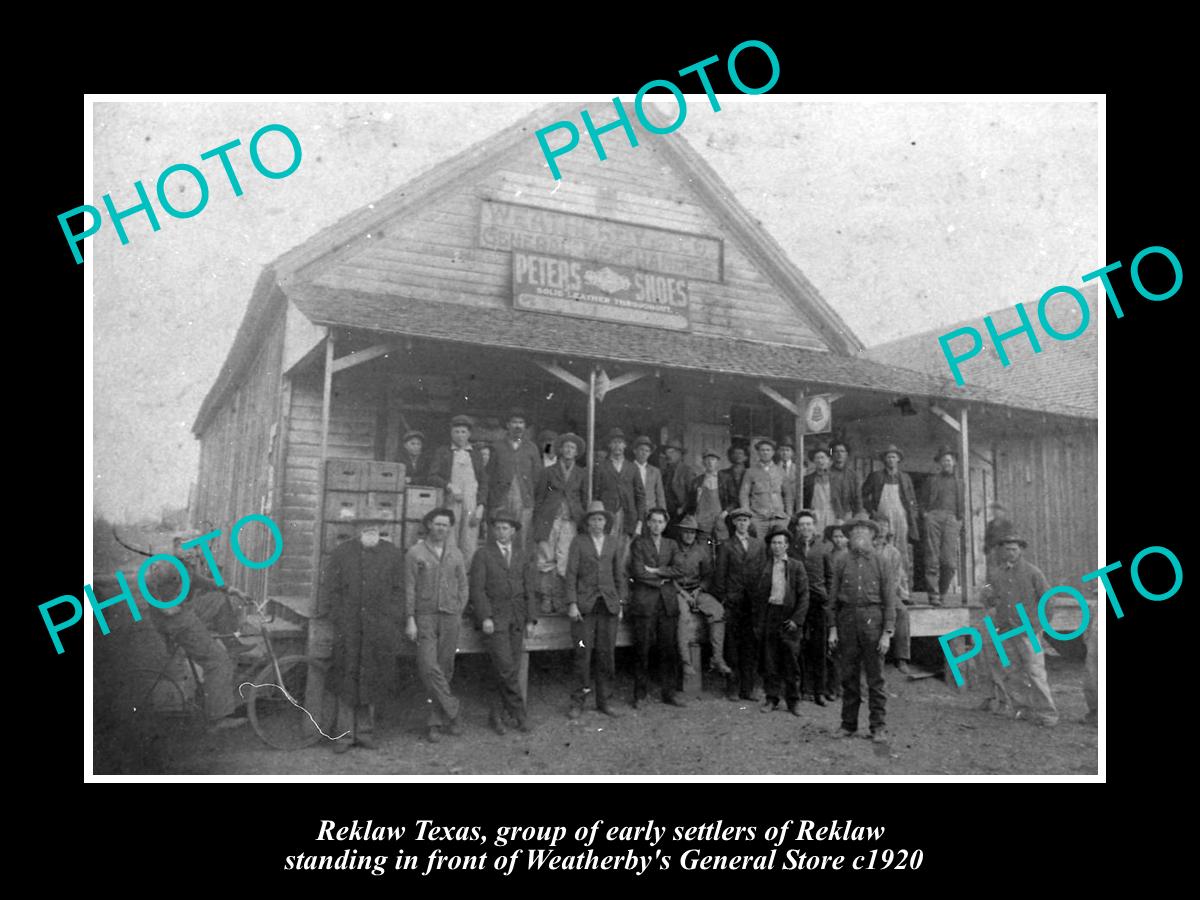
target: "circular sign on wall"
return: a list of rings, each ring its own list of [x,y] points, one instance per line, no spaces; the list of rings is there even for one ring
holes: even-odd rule
[[[831,406],[827,397],[823,396],[817,396],[809,399],[805,409],[804,422],[806,433],[821,433],[829,431],[831,427]]]

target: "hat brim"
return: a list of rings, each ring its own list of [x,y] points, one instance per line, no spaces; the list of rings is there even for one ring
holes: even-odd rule
[[[520,521],[507,515],[498,515],[491,518],[489,524],[493,525],[501,523],[507,523],[513,526],[517,531],[521,531],[522,525]]]

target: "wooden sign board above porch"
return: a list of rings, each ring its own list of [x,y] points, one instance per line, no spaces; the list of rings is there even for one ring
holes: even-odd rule
[[[479,242],[482,247],[497,250],[522,250],[563,256],[718,283],[724,280],[723,241],[717,238],[504,202],[485,200],[481,205]]]
[[[513,255],[513,300],[515,308],[526,310],[685,331],[690,329],[689,309],[690,299],[687,279],[642,271],[624,266],[594,263],[567,257],[514,250]]]

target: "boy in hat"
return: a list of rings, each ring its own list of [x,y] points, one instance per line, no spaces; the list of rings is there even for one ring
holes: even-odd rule
[[[817,445],[808,451],[808,457],[814,466],[814,470],[803,477],[803,506],[813,513],[816,530],[823,531],[825,527],[838,519],[833,498],[833,485],[830,470],[831,457],[828,448],[822,445]]]
[[[734,532],[718,550],[716,576],[713,585],[715,593],[723,605],[729,640],[726,647],[726,658],[738,675],[726,678],[726,693],[729,700],[755,700],[754,690],[760,652],[761,634],[754,616],[753,591],[766,561],[765,543],[749,534],[753,516],[749,509],[736,508],[728,516]]]
[[[956,457],[951,447],[940,447],[933,459],[939,466],[939,472],[928,479],[925,486],[925,497],[922,505],[925,529],[924,536],[925,578],[931,605],[940,606],[957,572],[961,537],[965,508],[963,483],[955,473]]]
[[[483,517],[488,495],[488,483],[481,455],[470,443],[473,422],[468,416],[458,415],[451,419],[451,445],[438,448],[430,466],[428,481],[431,485],[444,489],[445,506],[454,513],[454,524],[449,535],[450,544],[459,548],[468,567],[478,544],[478,527]]]
[[[391,691],[396,675],[395,661],[400,648],[400,613],[405,603],[405,555],[391,543],[380,539],[380,523],[363,520],[358,523],[359,539],[343,541],[329,556],[321,583],[322,591],[315,618],[329,618],[333,634],[333,651],[328,688],[339,697],[337,733],[349,732],[333,742],[334,753],[346,752],[354,743],[369,750],[377,748],[373,736],[376,705]],[[354,519],[353,510],[343,508],[341,517],[347,521]]]
[[[678,645],[684,676],[695,674],[690,662],[688,635],[688,616],[695,612],[704,615],[708,622],[712,654],[710,669],[728,677],[733,672],[724,659],[724,641],[725,633],[724,608],[710,590],[715,566],[711,547],[706,540],[699,539],[700,525],[695,516],[687,515],[678,523],[677,530],[680,537],[680,548],[675,567],[678,573],[674,579],[679,609]]]
[[[490,726],[500,735],[505,734],[505,716],[509,717],[521,732],[530,732],[525,701],[520,689],[519,666],[524,650],[524,639],[532,637],[536,621],[533,603],[535,592],[535,571],[528,554],[514,539],[522,526],[518,514],[503,509],[493,514],[490,521],[491,539],[477,552],[470,569],[470,598],[493,665],[496,689],[489,718]]]
[[[399,455],[399,462],[405,465],[405,475],[406,483],[420,485],[425,483],[428,475],[429,455],[423,453],[425,442],[425,436],[422,431],[408,430],[403,435],[401,441],[402,446]]]
[[[984,703],[995,711],[1014,710],[1017,718],[1029,718],[1038,725],[1053,727],[1058,723],[1058,713],[1047,679],[1044,654],[1032,642],[1028,630],[1007,638],[1002,644],[1009,665],[1004,665],[993,642],[987,640],[985,649],[993,688],[993,697]],[[985,616],[992,619],[997,632],[1009,632],[1025,625],[1016,609],[1034,603],[1050,589],[1042,571],[1021,556],[1028,543],[1019,534],[1011,533],[1001,539],[999,562],[981,592]]]
[[[540,471],[535,485],[534,540],[545,544],[540,551],[547,560],[553,559],[559,576],[565,577],[569,550],[577,529],[577,524],[587,502],[585,473],[579,462],[586,450],[586,442],[575,433],[564,433],[555,439],[554,447],[557,460],[554,465]]]
[[[693,479],[687,493],[687,502],[685,506],[685,514],[693,516],[697,522],[700,531],[706,541],[711,541],[714,547],[729,536],[724,514],[725,510],[722,495],[721,474],[718,470],[720,456],[714,450],[706,450],[703,455],[704,471]]]
[[[762,623],[763,645],[763,677],[765,698],[761,711],[768,714],[776,709],[782,694],[789,712],[799,717],[800,683],[800,644],[809,607],[809,587],[806,568],[802,562],[787,557],[792,535],[785,527],[776,527],[767,535],[768,559],[760,574],[754,590],[758,621]]]
[[[885,469],[871,472],[864,482],[862,492],[863,505],[872,518],[883,516],[888,519],[897,548],[901,553],[906,573],[912,576],[912,561],[910,543],[919,540],[918,519],[918,506],[915,490],[910,476],[899,468],[903,458],[903,452],[894,444],[889,446],[879,455]]]
[[[493,516],[502,511],[512,512],[520,517],[520,525],[516,537],[517,543],[523,546],[532,524],[535,485],[538,474],[542,467],[540,450],[526,435],[527,420],[523,409],[514,409],[509,412],[506,424],[507,432],[504,437],[494,442],[488,474],[488,496]]]
[[[430,511],[423,519],[426,535],[409,549],[405,557],[406,588],[405,595],[406,636],[417,644],[416,658],[418,674],[429,695],[428,739],[432,742],[440,741],[443,726],[451,735],[461,735],[460,704],[449,688],[453,675],[462,615],[469,598],[469,579],[461,551],[450,542],[450,534],[455,525],[455,513],[450,509],[442,507]]]
[[[793,507],[793,486],[784,480],[782,469],[773,461],[775,441],[764,437],[755,442],[755,449],[759,456],[758,462],[748,470],[741,486],[740,505],[752,512],[757,533],[764,535],[777,524],[785,527],[790,519]]]
[[[872,543],[879,526],[871,520],[857,519],[847,524],[850,541],[849,551],[834,561],[831,592],[833,620],[829,635],[830,647],[838,650],[842,679],[843,704],[840,729],[834,734],[837,738],[856,734],[861,701],[861,674],[865,667],[868,682],[871,738],[876,742],[885,743],[886,690],[883,669],[883,660],[890,646],[895,626],[896,581],[891,568],[874,550]]]
[[[596,708],[610,717],[620,716],[609,704],[615,669],[615,648],[617,627],[628,588],[624,569],[620,563],[620,540],[612,532],[614,517],[599,500],[592,500],[581,523],[586,532],[575,537],[569,553],[566,581],[566,591],[574,657],[576,686],[572,696],[568,717],[575,720],[582,715],[587,695],[593,692],[593,667]]]

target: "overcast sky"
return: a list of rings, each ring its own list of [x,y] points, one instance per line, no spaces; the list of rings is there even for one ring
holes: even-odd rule
[[[131,243],[122,247],[110,222],[86,244],[94,263],[94,416],[95,512],[118,518],[156,515],[163,506],[183,506],[196,475],[198,445],[190,430],[200,404],[221,369],[261,268],[324,227],[537,108],[537,103],[97,103],[94,110],[94,206],[109,191],[118,210],[137,203],[132,183],[140,178],[152,197],[159,172],[178,161],[195,164],[210,177],[208,207],[191,219],[172,219],[159,212],[161,230],[153,233],[143,214],[125,221]],[[722,110],[715,114],[700,96],[679,131],[704,157],[867,346],[1037,298],[1051,285],[1078,284],[1081,275],[1104,264],[1097,252],[1097,109],[1093,103],[935,103],[885,104],[762,102],[721,98]],[[292,176],[271,182],[252,171],[245,146],[259,126],[278,122],[293,128],[303,145],[303,162]],[[199,153],[236,138],[244,145],[231,153],[245,194],[234,199],[214,160],[201,163]],[[170,180],[171,196],[181,210],[196,205],[198,194],[185,175]],[[289,159],[285,151],[266,162],[277,169]],[[559,160],[568,179],[570,155]]]

